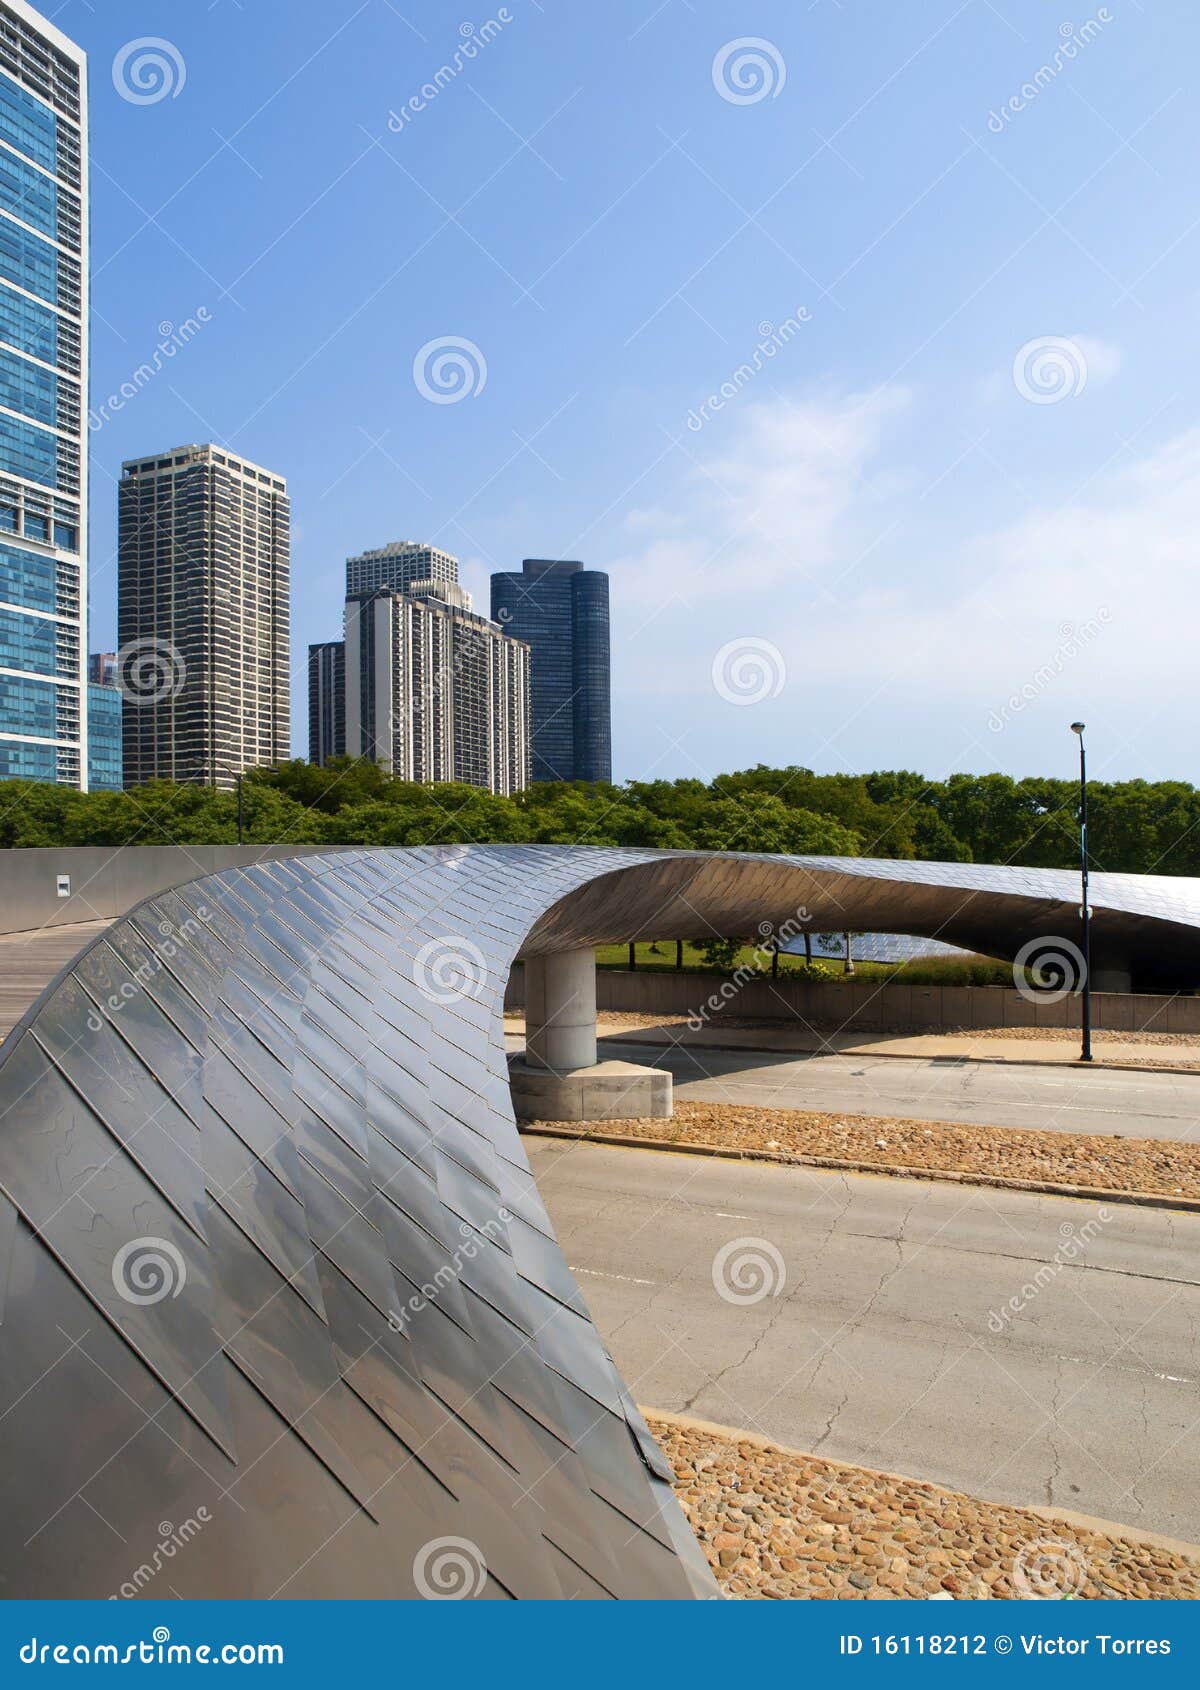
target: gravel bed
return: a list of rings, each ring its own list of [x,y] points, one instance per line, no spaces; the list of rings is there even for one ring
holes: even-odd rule
[[[1200,1146],[1194,1143],[877,1117],[676,1100],[674,1118],[582,1123],[530,1122],[523,1130],[534,1132],[546,1125],[569,1128],[585,1136],[589,1130],[679,1144],[712,1146],[799,1156],[815,1156],[888,1168],[944,1170],[1022,1180],[1168,1196],[1200,1198]]]
[[[1200,1599],[1200,1561],[1129,1537],[1110,1535],[914,1481],[888,1476],[666,1421],[645,1410],[649,1425],[675,1470],[678,1499],[726,1596],[739,1598],[878,1599],[919,1598]]]
[[[958,1027],[946,1029],[940,1036],[957,1039],[995,1039],[1046,1042],[1078,1042],[1081,1033],[1076,1028],[1026,1027],[1004,1027],[971,1029]],[[1200,1052],[1200,1035],[1147,1030],[1129,1031],[1093,1029],[1092,1036],[1093,1043],[1110,1043],[1178,1048],[1183,1047]]]

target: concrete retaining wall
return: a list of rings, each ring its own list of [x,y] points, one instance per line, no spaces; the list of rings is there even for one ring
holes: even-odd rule
[[[212,872],[274,858],[307,854],[325,849],[317,846],[169,846],[40,848],[0,850],[0,933],[11,933],[123,915],[144,898]],[[70,890],[60,896],[59,877],[64,877]]]
[[[721,1015],[779,1020],[795,1018],[834,1024],[847,1031],[934,1031],[949,1027],[986,1028],[1005,1026],[1074,1029],[1080,1026],[1081,1000],[1071,996],[1057,1003],[1033,1003],[1015,990],[996,987],[885,985],[863,982],[807,982],[786,978],[754,980],[722,999],[720,976],[685,972],[602,969],[597,972],[597,1008],[649,1014],[703,1014],[706,1020],[718,1020]],[[1107,1030],[1200,1033],[1200,997],[1113,993],[1093,993],[1093,1027]],[[506,1004],[519,1008],[525,999],[520,965],[513,972]]]

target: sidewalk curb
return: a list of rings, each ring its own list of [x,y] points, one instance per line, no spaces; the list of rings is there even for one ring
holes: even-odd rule
[[[518,1122],[518,1129],[522,1136],[537,1136],[587,1142],[613,1147],[642,1149],[736,1161],[762,1161],[784,1166],[801,1167],[996,1188],[1092,1202],[1117,1203],[1200,1215],[1200,1199],[1161,1193],[1130,1192],[951,1170],[877,1164],[859,1160],[838,1159],[774,1151],[653,1139],[610,1132],[595,1132],[546,1123]]]
[[[652,1049],[681,1050],[712,1050],[726,1053],[769,1054],[785,1060],[833,1056],[870,1060],[875,1059],[923,1062],[956,1062],[993,1065],[1004,1067],[1027,1066],[1059,1070],[1074,1069],[1095,1072],[1100,1070],[1200,1077],[1200,1063],[1188,1066],[1177,1066],[1112,1061],[1096,1058],[1090,1063],[1075,1058],[1070,1060],[1028,1057],[1008,1057],[952,1053],[925,1053],[898,1051],[819,1048],[784,1050],[777,1046],[743,1044],[729,1045],[706,1041],[663,1040],[622,1038],[616,1033],[599,1033],[598,1044],[610,1042],[645,1046]]]
[[[918,1480],[911,1476],[871,1468],[857,1463],[808,1452],[747,1430],[639,1404],[644,1418],[735,1443],[749,1443],[755,1447],[896,1483],[913,1484],[971,1501],[990,1501],[934,1480]],[[1200,1562],[1200,1545],[1073,1511],[1024,1503],[996,1502],[992,1499],[991,1505],[1018,1509],[1053,1524],[1064,1524],[1135,1545],[1147,1545]]]

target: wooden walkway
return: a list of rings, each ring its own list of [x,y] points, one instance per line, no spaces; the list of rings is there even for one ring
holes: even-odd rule
[[[6,1036],[55,976],[96,936],[113,923],[105,919],[0,936],[0,1037]]]

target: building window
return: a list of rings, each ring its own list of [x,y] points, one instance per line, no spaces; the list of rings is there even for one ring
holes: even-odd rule
[[[18,150],[48,170],[57,171],[57,126],[55,117],[17,83],[0,72],[0,134]]]

